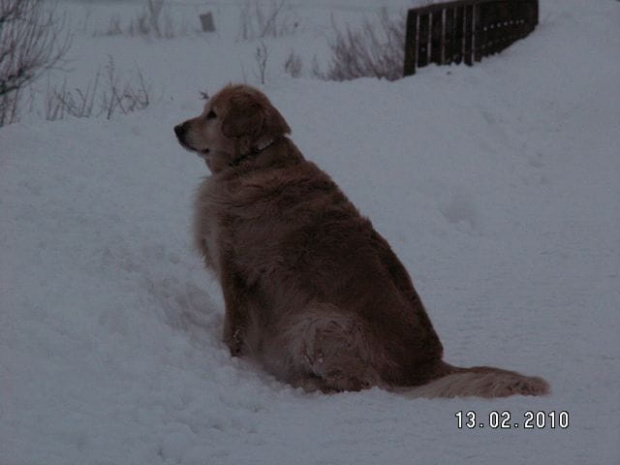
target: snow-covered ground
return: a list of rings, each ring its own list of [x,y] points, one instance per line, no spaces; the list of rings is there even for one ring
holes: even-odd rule
[[[431,67],[393,84],[370,79],[341,83],[289,78],[280,65],[291,50],[300,54],[309,70],[313,55],[324,57],[331,13],[352,22],[382,2],[316,1],[294,4],[303,29],[294,35],[266,41],[272,52],[263,89],[286,118],[303,153],[330,173],[391,244],[410,271],[444,343],[447,361],[460,365],[489,364],[546,377],[554,392],[546,398],[415,400],[378,390],[334,395],[307,394],[280,383],[246,361],[231,358],[220,340],[223,307],[219,289],[190,247],[189,230],[192,193],[206,170],[202,162],[176,145],[172,125],[201,111],[200,90],[215,91],[228,81],[259,84],[254,55],[258,42],[236,42],[239,3],[210,3],[218,24],[229,24],[230,30],[205,36],[191,30],[173,40],[93,36],[96,22],[105,25],[111,15],[136,7],[114,2],[93,5],[87,14],[82,4],[68,2],[76,29],[68,85],[85,86],[110,54],[121,71],[139,67],[150,83],[154,100],[147,110],[123,116],[46,121],[35,108],[17,124],[0,129],[0,465],[317,464],[615,464],[620,463],[620,181],[620,3],[612,0],[541,0],[541,24],[530,37],[474,67]],[[570,426],[523,430],[525,412],[569,412]],[[476,411],[485,428],[458,429],[456,412]],[[511,430],[491,429],[489,413],[511,412]],[[199,11],[198,3],[176,2],[171,10],[174,18]],[[401,2],[383,2],[396,12]]]

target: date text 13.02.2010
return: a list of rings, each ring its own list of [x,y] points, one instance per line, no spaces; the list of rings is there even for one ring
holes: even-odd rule
[[[523,429],[527,430],[532,429],[565,429],[569,428],[569,413],[566,411],[526,411],[519,419],[509,411],[490,411],[487,416],[479,415],[474,411],[459,411],[455,413],[458,429]]]

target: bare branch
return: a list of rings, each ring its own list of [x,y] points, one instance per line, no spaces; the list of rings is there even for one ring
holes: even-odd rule
[[[46,72],[58,66],[66,54],[70,46],[70,34],[60,34],[67,19],[58,17],[54,8],[44,5],[42,0],[0,0],[0,126],[14,122],[17,117],[20,90],[40,77]]]

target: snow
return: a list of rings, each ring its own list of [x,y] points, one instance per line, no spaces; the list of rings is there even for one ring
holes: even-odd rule
[[[620,282],[620,94],[619,90],[620,4],[614,1],[542,0],[540,25],[530,37],[473,67],[430,67],[394,84],[370,79],[339,83],[289,78],[279,66],[292,49],[301,54],[307,67],[314,54],[324,57],[330,2],[316,1],[294,7],[305,27],[298,35],[268,40],[272,56],[265,85],[258,84],[253,56],[257,42],[235,42],[235,31],[206,37],[194,32],[171,40],[96,36],[76,31],[70,85],[82,86],[111,55],[121,70],[137,66],[147,75],[156,99],[146,111],[116,117],[46,121],[36,109],[0,133],[0,465],[137,464],[312,464],[507,463],[620,464],[619,326]],[[447,361],[461,365],[489,364],[547,378],[553,394],[543,398],[425,400],[374,390],[334,395],[307,394],[280,383],[246,360],[231,359],[220,340],[224,309],[218,287],[190,246],[189,227],[193,191],[206,172],[203,163],[177,146],[171,127],[200,111],[199,91],[245,80],[265,91],[293,127],[293,138],[308,158],[327,170],[388,240],[411,273],[445,347]],[[522,426],[525,411],[570,412],[569,428],[493,430],[487,425],[490,411],[509,411]],[[487,427],[458,430],[455,412],[475,411]],[[376,2],[367,0],[359,10],[342,0],[334,12],[359,21]],[[110,15],[134,7],[111,2],[97,5],[92,17],[104,24]],[[238,11],[229,4],[215,6],[216,20],[233,25]],[[200,7],[184,1],[174,13],[195,12]],[[82,5],[68,2],[73,14],[82,15]],[[401,2],[387,3],[396,12]]]

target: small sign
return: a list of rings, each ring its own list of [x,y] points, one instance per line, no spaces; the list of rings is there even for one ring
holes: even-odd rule
[[[209,12],[205,14],[201,14],[199,17],[201,22],[202,30],[202,31],[207,32],[213,32],[215,31],[215,27],[212,13],[210,12]]]

